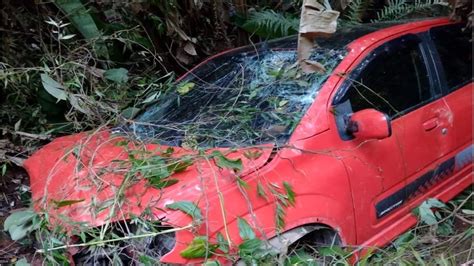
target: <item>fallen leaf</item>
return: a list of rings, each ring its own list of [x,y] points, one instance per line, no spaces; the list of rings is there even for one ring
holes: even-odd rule
[[[306,73],[314,73],[316,72],[321,73],[325,73],[326,71],[326,70],[323,65],[315,61],[306,59],[301,62],[301,66],[302,70]]]
[[[298,47],[297,51],[298,61],[304,73],[309,73],[320,72],[324,71],[324,67],[320,64],[316,62],[308,60],[311,54],[311,51],[314,46],[315,38],[328,35],[334,33],[337,27],[337,20],[340,14],[338,11],[332,10],[330,6],[325,6],[321,4],[316,0],[304,0],[300,20],[300,24],[298,40]]]
[[[117,83],[126,83],[128,80],[128,70],[124,68],[113,68],[115,69],[110,69],[104,72],[104,77],[109,80],[113,81]]]
[[[185,52],[190,55],[195,56],[197,55],[197,52],[196,52],[194,44],[190,43],[192,42],[187,42],[183,49],[184,49]]]

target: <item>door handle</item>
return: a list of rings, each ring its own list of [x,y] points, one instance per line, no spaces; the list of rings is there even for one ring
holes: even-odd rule
[[[435,129],[438,125],[438,118],[432,118],[428,120],[423,123],[423,127],[425,131],[429,131]]]

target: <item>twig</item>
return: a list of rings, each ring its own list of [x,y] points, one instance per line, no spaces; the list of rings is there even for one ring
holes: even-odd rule
[[[65,249],[76,247],[83,247],[95,245],[99,245],[114,242],[133,239],[149,237],[153,237],[159,235],[169,233],[185,230],[191,228],[192,228],[193,224],[188,225],[180,228],[176,228],[165,230],[158,232],[144,234],[140,235],[136,235],[123,237],[112,239],[96,241],[89,242],[85,243],[66,245],[50,248],[37,250],[38,253],[44,253],[50,251]]]
[[[463,222],[468,224],[472,226],[473,224],[474,226],[474,221],[472,221],[468,219],[467,219],[461,215],[460,215],[456,213],[455,212],[454,216]]]
[[[11,134],[22,136],[33,139],[46,140],[52,139],[50,135],[40,134],[29,133],[20,131],[10,131]]]

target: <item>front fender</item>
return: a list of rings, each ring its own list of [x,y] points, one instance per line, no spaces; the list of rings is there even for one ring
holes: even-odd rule
[[[352,210],[352,205],[343,203],[334,199],[322,195],[314,194],[296,196],[296,204],[292,207],[286,208],[285,221],[285,226],[282,232],[287,231],[300,226],[311,224],[324,224],[338,232],[343,245],[349,243],[355,243],[355,239],[354,220]],[[257,236],[262,239],[268,240],[277,235],[275,228],[275,204],[271,203],[257,209],[253,209],[253,216],[250,212],[242,216],[250,225],[254,230]],[[185,230],[176,233],[176,245],[172,251],[164,256],[161,261],[165,263],[177,263],[184,264],[196,262],[201,262],[198,260],[189,261],[180,256],[180,252],[187,247],[194,237],[190,231]],[[235,248],[243,241],[239,235],[239,230],[237,222],[237,216],[232,221],[228,221],[227,231]],[[209,236],[210,242],[215,242],[217,231],[225,236],[226,228],[222,226],[218,230],[211,232]]]

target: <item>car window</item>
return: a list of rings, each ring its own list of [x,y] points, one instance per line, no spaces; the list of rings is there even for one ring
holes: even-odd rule
[[[458,88],[462,85],[472,80],[472,51],[470,39],[470,30],[463,31],[461,25],[451,25],[433,28],[430,32],[444,69],[446,81],[449,91],[452,91]]]
[[[383,49],[381,53],[375,56],[363,69],[360,75],[354,79],[348,90],[348,95],[353,113],[364,109],[373,108],[387,114],[392,118],[409,109],[429,100],[431,96],[429,79],[427,69],[424,63],[421,51],[418,42],[405,42],[401,41],[388,48]]]

